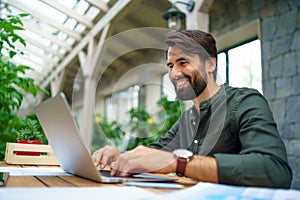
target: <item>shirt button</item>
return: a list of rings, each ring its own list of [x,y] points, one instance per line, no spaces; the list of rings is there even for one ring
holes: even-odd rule
[[[198,140],[194,140],[194,143],[197,144],[198,142]]]
[[[195,127],[196,124],[194,120],[192,123]]]

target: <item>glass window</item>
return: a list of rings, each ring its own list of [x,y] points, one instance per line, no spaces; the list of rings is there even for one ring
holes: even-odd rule
[[[230,50],[228,53],[229,59],[229,81],[230,85],[235,86],[242,87],[242,86],[254,88],[262,92],[262,73],[261,62],[260,41],[255,39],[255,41],[248,43]]]
[[[138,107],[139,101],[139,96],[140,86],[136,85],[125,90],[118,92],[115,93],[105,99],[105,116],[107,119],[117,121],[122,123],[127,121],[128,120],[128,116],[127,112],[132,108],[134,107]]]
[[[261,59],[261,55],[260,40],[257,39],[253,41],[239,46],[218,54],[218,72],[221,79],[222,83],[227,82],[230,86],[237,87],[248,87],[256,89],[262,93],[262,74]]]
[[[217,73],[218,71],[217,78],[217,83],[221,84],[226,83],[227,78],[226,67],[226,54],[223,52],[218,54]]]

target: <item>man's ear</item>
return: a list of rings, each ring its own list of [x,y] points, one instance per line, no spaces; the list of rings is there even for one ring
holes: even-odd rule
[[[216,67],[216,58],[212,57],[210,59],[206,60],[206,61],[205,65],[206,63],[207,72],[212,73],[215,71]]]

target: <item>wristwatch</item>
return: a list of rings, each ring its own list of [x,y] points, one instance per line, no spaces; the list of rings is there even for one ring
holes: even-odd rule
[[[190,161],[193,155],[194,154],[190,151],[185,149],[176,149],[178,150],[174,150],[173,152],[174,156],[178,159],[177,160],[176,175],[181,177],[185,175],[185,171],[187,163]]]

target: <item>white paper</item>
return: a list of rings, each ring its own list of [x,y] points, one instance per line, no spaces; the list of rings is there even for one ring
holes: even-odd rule
[[[299,200],[300,196],[300,190],[291,190],[293,189],[288,190],[280,189],[262,188],[248,187],[234,186],[218,184],[199,182],[198,184],[192,187],[186,189],[164,194],[163,195],[165,200],[181,200],[192,199],[227,200],[260,200]]]
[[[139,200],[143,199],[156,200],[164,200],[157,194],[140,188],[134,187],[118,187],[113,186],[109,187],[74,187],[66,188],[68,187],[58,188],[12,188],[0,188],[0,199],[3,200],[42,200],[67,200],[65,199],[74,200],[96,200],[105,199],[109,200],[113,199],[120,200]]]
[[[153,182],[125,182],[122,184],[130,186],[144,187],[153,188],[158,188],[175,189],[180,189],[184,187],[183,185],[175,183],[169,183]]]
[[[198,184],[189,188],[173,192],[165,193],[154,193],[142,188],[125,186],[121,187],[113,186],[108,187],[104,186],[100,187],[56,187],[48,188],[44,187],[38,188],[0,188],[0,199],[7,200],[33,200],[37,199],[50,200],[63,200],[70,199],[74,200],[91,199],[103,199],[134,200],[184,200],[191,199],[220,200],[276,200],[295,200],[300,198],[300,191],[298,190],[271,189],[247,187],[228,186],[219,184],[205,183],[198,183]]]
[[[9,172],[11,176],[69,176],[71,175],[65,172],[65,171],[58,167],[54,167],[46,168],[48,167],[38,168],[27,168],[9,167],[0,167],[0,172]]]

